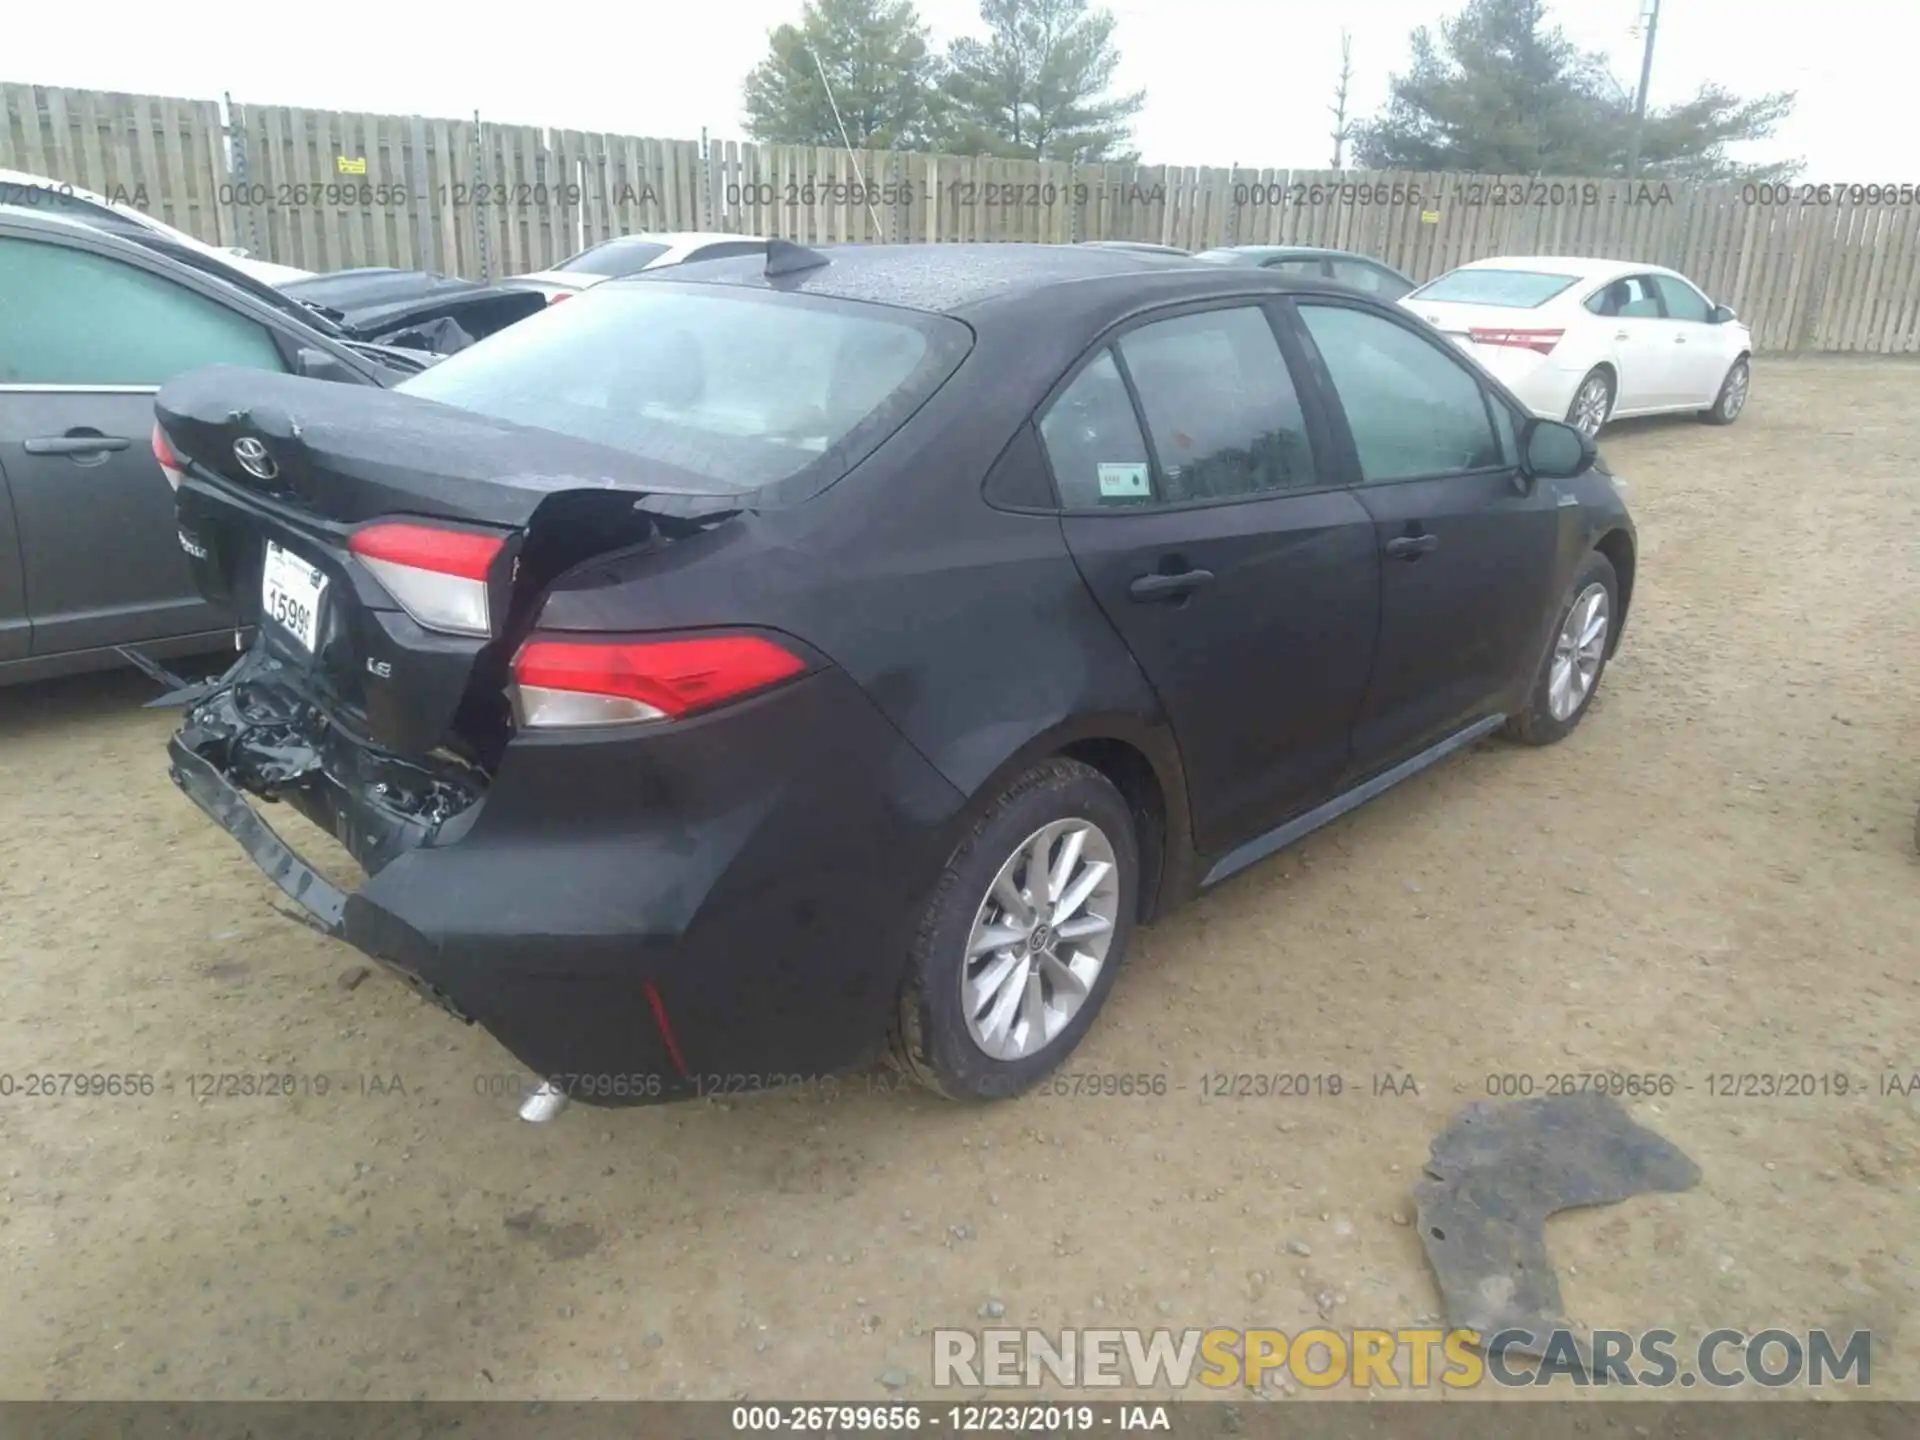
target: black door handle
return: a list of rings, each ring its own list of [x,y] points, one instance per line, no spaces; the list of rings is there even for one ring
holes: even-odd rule
[[[1392,558],[1412,560],[1437,548],[1438,536],[1431,533],[1416,535],[1404,535],[1388,541],[1385,547],[1385,553]]]
[[[22,443],[27,454],[40,455],[82,455],[128,449],[130,439],[96,434],[80,434],[54,437],[29,438]]]
[[[1212,572],[1202,569],[1194,569],[1174,574],[1154,573],[1141,576],[1132,581],[1128,592],[1135,601],[1149,602],[1182,597],[1211,583],[1215,577]]]

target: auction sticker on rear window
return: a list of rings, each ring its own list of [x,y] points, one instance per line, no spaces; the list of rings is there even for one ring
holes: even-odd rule
[[[269,540],[266,550],[262,581],[262,613],[278,622],[310,655],[317,647],[321,606],[328,581],[323,572]]]
[[[1097,467],[1099,493],[1104,498],[1144,498],[1150,495],[1149,473],[1147,464],[1135,462],[1100,462]]]

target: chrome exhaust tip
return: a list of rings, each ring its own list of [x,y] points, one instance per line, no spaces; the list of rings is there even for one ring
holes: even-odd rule
[[[537,1089],[526,1096],[518,1110],[519,1118],[530,1123],[543,1123],[553,1120],[568,1106],[569,1098],[565,1091],[547,1082],[542,1082]]]

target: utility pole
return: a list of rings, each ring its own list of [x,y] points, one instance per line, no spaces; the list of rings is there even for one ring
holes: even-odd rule
[[[1335,102],[1329,109],[1334,118],[1335,126],[1332,136],[1334,143],[1332,168],[1338,170],[1343,168],[1344,146],[1352,131],[1347,119],[1347,106],[1352,69],[1351,62],[1351,35],[1344,27],[1341,32],[1341,68],[1335,94]]]
[[[1646,30],[1643,56],[1627,165],[1627,179],[1637,179],[1660,5],[1660,0],[1648,0],[1648,9],[1644,16]]]

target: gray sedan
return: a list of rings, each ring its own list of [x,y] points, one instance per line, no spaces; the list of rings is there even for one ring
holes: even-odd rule
[[[1199,251],[1193,258],[1210,263],[1255,266],[1285,274],[1324,279],[1370,294],[1386,301],[1396,301],[1417,287],[1413,280],[1384,263],[1365,256],[1339,250],[1305,246],[1279,245],[1240,245]]]
[[[172,490],[154,446],[153,396],[163,381],[203,365],[228,364],[370,385],[392,385],[422,363],[331,337],[299,318],[304,308],[281,296],[276,303],[146,245],[25,208],[0,211],[0,424],[0,684],[120,664],[119,646],[153,656],[188,654],[230,643],[232,619],[200,598],[178,535]]]

